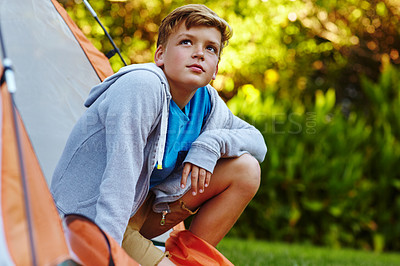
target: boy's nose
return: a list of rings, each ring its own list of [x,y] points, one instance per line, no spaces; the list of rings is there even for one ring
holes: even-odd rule
[[[205,59],[204,58],[204,52],[202,48],[197,48],[193,53],[192,57],[195,58]]]

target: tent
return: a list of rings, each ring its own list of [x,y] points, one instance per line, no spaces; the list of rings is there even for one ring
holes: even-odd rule
[[[16,79],[2,76],[0,106],[0,265],[56,265],[70,259],[89,265],[133,265],[137,265],[122,249],[117,243],[93,223],[84,217],[72,216],[64,217],[64,224],[59,216],[48,188],[51,181],[51,177],[73,125],[84,111],[83,103],[92,87],[113,73],[107,57],[98,51],[87,39],[56,0],[0,0],[0,26],[3,45],[2,61],[0,65]],[[181,262],[189,261],[187,249],[195,250],[194,246],[201,246],[202,251],[210,258],[222,259],[224,265],[230,265],[228,261],[211,246],[203,241],[192,236],[189,231],[176,231],[169,244]],[[190,259],[195,266],[199,263],[194,255]],[[180,249],[187,244],[184,250]]]
[[[47,182],[49,183],[52,173],[64,147],[67,138],[73,125],[84,110],[82,103],[86,97],[91,87],[98,83],[113,72],[106,57],[91,44],[68,16],[66,12],[56,0],[22,0],[14,1],[0,0],[0,19],[5,44],[9,56],[13,62],[18,91],[16,93],[16,104],[23,120]]]
[[[54,265],[68,258],[69,254],[60,220],[48,189],[52,173],[64,147],[67,137],[75,122],[84,110],[83,102],[92,86],[98,83],[113,72],[106,57],[94,48],[72,21],[58,2],[51,0],[22,0],[14,1],[0,0],[0,21],[5,49],[8,57],[12,60],[17,90],[14,94],[15,109],[12,105],[11,98],[7,90],[7,82],[1,86],[1,107],[0,156],[1,160],[0,193],[0,265]],[[18,115],[19,135],[21,140],[23,167],[26,174],[26,191],[21,180],[21,173],[15,128],[13,122],[13,108]]]

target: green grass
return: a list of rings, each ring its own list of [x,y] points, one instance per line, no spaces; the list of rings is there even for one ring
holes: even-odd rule
[[[310,266],[322,266],[326,265],[333,266],[357,266],[361,265],[370,266],[391,266],[400,265],[400,254],[390,253],[377,253],[365,251],[345,249],[333,249],[295,244],[273,243],[263,241],[249,240],[242,240],[230,238],[225,238],[220,243],[217,248],[222,253],[236,266],[255,265],[276,265],[283,266],[287,265]]]

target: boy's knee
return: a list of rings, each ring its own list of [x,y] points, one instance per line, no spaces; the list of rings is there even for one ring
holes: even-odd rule
[[[244,154],[238,158],[235,163],[236,167],[235,168],[235,173],[237,173],[238,179],[237,181],[242,188],[249,193],[254,194],[258,191],[260,185],[261,175],[261,171],[259,163],[254,157],[249,154]]]

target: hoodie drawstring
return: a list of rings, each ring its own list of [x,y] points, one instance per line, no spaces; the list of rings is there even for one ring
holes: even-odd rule
[[[166,98],[163,104],[161,120],[161,131],[158,145],[157,156],[157,161],[156,166],[157,164],[157,169],[162,169],[162,164],[164,155],[166,140],[167,136],[168,118],[168,101]],[[165,84],[162,85],[166,86]]]

